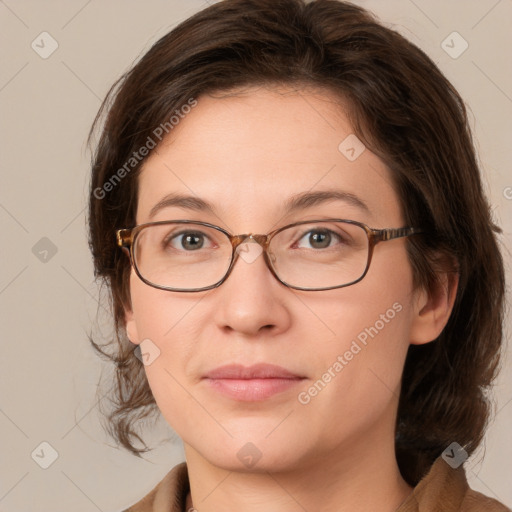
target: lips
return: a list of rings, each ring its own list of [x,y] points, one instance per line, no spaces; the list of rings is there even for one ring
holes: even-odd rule
[[[261,401],[288,390],[300,383],[305,377],[294,373],[280,366],[262,363],[248,367],[240,365],[228,365],[222,366],[208,372],[203,378],[210,386],[215,391],[236,400],[243,401]]]

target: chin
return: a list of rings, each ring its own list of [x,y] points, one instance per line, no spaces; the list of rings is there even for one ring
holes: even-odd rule
[[[193,443],[196,452],[211,464],[227,471],[249,473],[268,473],[285,472],[298,467],[304,455],[304,443],[299,439],[294,439],[289,436],[277,436],[273,439],[265,438],[265,434],[247,435],[225,438],[221,440],[209,440],[209,444],[204,444],[204,439],[197,443]]]

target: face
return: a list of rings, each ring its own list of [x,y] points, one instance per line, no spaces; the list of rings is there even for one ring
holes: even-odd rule
[[[219,288],[195,293],[168,292],[148,286],[132,272],[130,283],[132,310],[126,312],[128,337],[135,344],[147,339],[159,354],[145,369],[152,392],[164,417],[183,440],[188,453],[194,452],[216,466],[231,470],[276,471],[304,466],[327,457],[347,457],[371,450],[385,439],[392,440],[400,381],[415,311],[416,298],[412,285],[412,274],[403,238],[377,244],[369,271],[362,281],[349,287],[323,291],[301,291],[288,288],[273,277],[261,255],[252,261],[239,258],[227,280]],[[403,227],[400,205],[387,168],[368,148],[354,159],[350,144],[341,144],[353,131],[339,102],[325,92],[252,88],[234,96],[202,97],[147,160],[140,175],[136,224],[174,219],[203,221],[218,225],[233,234],[269,232],[284,225],[309,219],[338,218],[360,221],[374,228]],[[329,199],[289,213],[284,207],[287,200],[304,193],[336,190],[357,197],[366,207],[344,199]],[[154,207],[171,192],[195,197],[212,204],[212,210],[169,205],[149,214]],[[235,370],[217,370],[227,365],[239,365]]]

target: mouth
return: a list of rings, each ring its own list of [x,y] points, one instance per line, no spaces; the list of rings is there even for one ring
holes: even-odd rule
[[[223,366],[208,372],[203,378],[210,386],[213,390],[233,399],[241,401],[261,401],[288,390],[296,386],[303,381],[305,377],[291,372],[279,366],[268,364],[259,364],[248,367],[236,364]]]

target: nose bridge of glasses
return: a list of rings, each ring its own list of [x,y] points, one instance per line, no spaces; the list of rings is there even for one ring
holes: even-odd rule
[[[236,251],[240,245],[245,244],[255,243],[260,245],[263,250],[267,248],[269,242],[268,235],[258,234],[254,234],[251,233],[247,234],[236,235],[232,237],[231,242],[234,250]]]
[[[233,244],[234,258],[236,260],[240,257],[247,263],[252,263],[263,253],[265,253],[268,245],[268,235],[253,234],[237,235],[231,239]],[[267,261],[267,257],[263,258]]]

